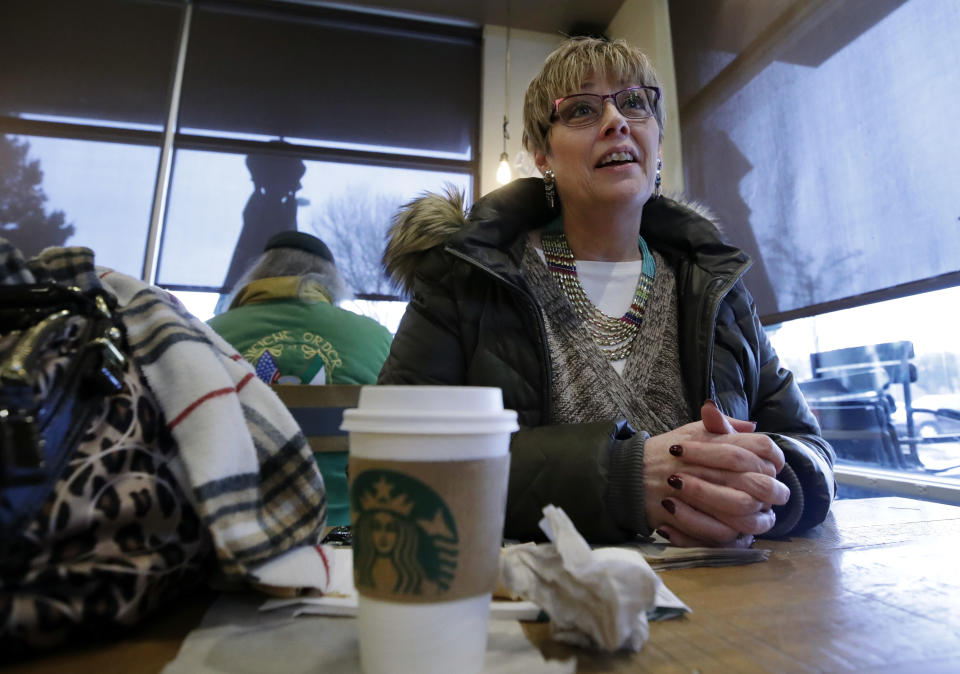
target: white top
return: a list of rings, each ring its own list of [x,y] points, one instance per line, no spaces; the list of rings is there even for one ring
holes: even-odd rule
[[[643,266],[643,260],[614,262],[594,261],[584,261],[577,259],[575,262],[579,281],[590,301],[604,313],[613,317],[620,317],[630,308]],[[622,375],[626,359],[609,361],[617,373]],[[545,257],[541,248],[535,248],[538,254],[545,263]]]

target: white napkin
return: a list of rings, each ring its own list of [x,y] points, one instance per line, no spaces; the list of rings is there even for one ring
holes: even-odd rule
[[[293,617],[286,611],[256,611],[262,599],[252,593],[228,593],[220,596],[209,609],[201,624],[187,635],[175,659],[162,670],[164,674],[360,674],[357,620],[331,617]],[[538,649],[531,644],[517,620],[490,620],[484,674],[573,674],[576,668],[576,658],[545,660]]]
[[[514,593],[541,606],[550,617],[552,638],[576,645],[611,651],[622,649],[639,651],[649,636],[648,614],[654,619],[679,615],[691,610],[667,589],[638,551],[621,548],[604,548],[592,550],[563,511],[549,504],[543,509],[544,517],[539,524],[551,543],[538,545],[526,544],[506,548],[501,557],[501,583]]]
[[[298,565],[262,567],[257,569],[261,583],[277,588],[286,586],[303,587],[316,587],[323,590],[323,596],[301,596],[269,599],[262,604],[260,611],[270,611],[283,608],[293,607],[292,616],[313,615],[355,617],[358,609],[358,594],[353,581],[352,549],[345,547],[318,546],[318,552],[322,552],[323,565],[318,565],[316,560],[305,554],[296,559]],[[540,618],[542,611],[536,604],[526,601],[495,601],[491,602],[490,619],[496,619],[535,621]],[[319,584],[325,575],[329,575],[329,582],[324,586]],[[329,568],[329,574],[323,572]]]

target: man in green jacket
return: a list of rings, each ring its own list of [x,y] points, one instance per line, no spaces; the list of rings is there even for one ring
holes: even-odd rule
[[[335,306],[336,302],[348,295],[329,248],[319,239],[307,233],[288,231],[276,235],[269,240],[261,257],[237,285],[239,289],[226,312],[209,320],[209,325],[235,347],[241,355],[255,367],[258,377],[270,383],[319,384],[374,384],[391,345],[392,334],[376,321]],[[329,524],[335,526],[349,524],[346,472],[347,453],[315,453],[327,489]]]

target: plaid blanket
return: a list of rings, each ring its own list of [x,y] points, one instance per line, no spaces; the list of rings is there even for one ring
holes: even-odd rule
[[[232,579],[255,579],[254,568],[300,547],[317,545],[326,522],[326,500],[323,482],[305,438],[287,409],[240,355],[205,324],[189,314],[172,294],[126,275],[94,265],[94,253],[88,248],[49,248],[28,262],[12,244],[0,237],[0,284],[55,282],[87,289],[104,288],[118,300],[116,310],[126,330],[130,355],[143,372],[160,405],[181,454],[193,491],[194,504],[211,534],[223,572]]]

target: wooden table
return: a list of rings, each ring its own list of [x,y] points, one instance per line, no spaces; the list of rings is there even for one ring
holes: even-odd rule
[[[650,639],[640,653],[597,656],[550,641],[548,624],[525,624],[526,635],[549,657],[577,656],[579,672],[807,672],[811,671],[960,672],[960,507],[896,498],[837,501],[825,525],[790,541],[760,541],[757,546],[773,550],[769,562],[742,566],[664,571],[661,576],[670,588],[694,610],[686,618],[652,623]],[[15,666],[5,671],[109,674],[113,672],[157,672],[175,656],[184,635],[197,624],[210,596],[195,600],[176,613],[153,622],[126,641],[87,650],[71,650]]]
[[[639,654],[579,658],[578,672],[842,672],[960,672],[960,508],[898,497],[838,501],[823,526],[789,541],[759,541],[756,546],[773,550],[768,562],[744,566],[664,571],[660,577],[694,612],[683,619],[652,623],[650,639]],[[564,655],[573,651],[545,641],[547,625],[526,625],[528,636],[546,652]]]

